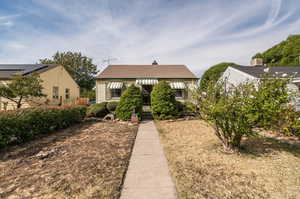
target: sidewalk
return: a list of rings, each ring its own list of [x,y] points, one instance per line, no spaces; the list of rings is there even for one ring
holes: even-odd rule
[[[174,184],[170,176],[166,159],[161,145],[159,140],[159,136],[153,121],[145,121],[140,124],[132,155],[130,161],[129,167],[126,176],[121,195],[121,199],[176,199],[176,193]]]

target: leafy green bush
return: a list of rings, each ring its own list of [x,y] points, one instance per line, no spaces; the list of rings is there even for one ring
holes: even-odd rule
[[[267,73],[266,76],[260,79],[259,83],[257,85],[258,92],[254,92],[253,95],[254,100],[252,106],[250,114],[252,122],[255,126],[260,127],[266,129],[270,129],[274,128],[282,121],[285,114],[288,111],[289,107],[282,105],[288,103],[290,96],[287,89],[286,85],[290,79],[270,78]]]
[[[141,118],[143,103],[142,94],[140,88],[137,87],[133,85],[131,85],[126,89],[122,95],[118,106],[117,107],[116,111],[116,115],[119,119],[124,120],[130,120],[131,118],[132,113],[136,113],[139,119]]]
[[[34,138],[41,134],[47,134],[53,131],[71,126],[71,125],[82,121],[86,114],[86,107],[66,107],[64,108],[47,108],[43,109],[39,108],[31,109],[22,109],[14,111],[0,112],[0,148],[4,147],[12,143],[21,143]]]
[[[226,84],[220,81],[219,83],[211,82],[207,88],[205,93],[199,90],[198,103],[200,107],[202,118],[206,119],[212,126],[214,129],[215,134],[222,142],[223,146],[226,151],[233,151],[237,150],[240,146],[241,141],[243,136],[249,136],[254,135],[254,131],[252,131],[252,125],[249,121],[249,114],[253,99],[251,98],[252,94],[255,90],[252,86],[246,84],[235,87],[228,91],[226,91]]]
[[[106,106],[106,107],[109,112],[113,112],[116,111],[117,107],[119,103],[120,102],[108,102]]]
[[[168,83],[163,81],[155,85],[152,92],[151,93],[151,108],[153,116],[156,119],[160,119],[160,120],[177,118],[179,115],[178,107],[178,103],[175,98],[175,94]]]
[[[197,115],[197,108],[195,104],[191,102],[183,102],[183,103],[179,101],[177,102],[178,104],[178,110],[181,116],[193,116]]]
[[[101,102],[103,103],[96,104],[92,104],[92,105],[88,107],[87,112],[87,117],[104,117],[107,113],[108,115],[108,111],[106,107],[107,103],[108,102]]]
[[[279,118],[283,118],[282,119],[278,125],[279,128],[275,130],[277,130],[281,133],[286,136],[295,136],[300,137],[300,112],[297,112],[291,109],[290,109],[280,113],[283,115]]]
[[[256,127],[270,128],[278,125],[280,121],[285,121],[285,114],[281,114],[288,109],[285,105],[289,100],[289,96],[286,85],[290,79],[286,79],[271,77],[267,75],[264,77],[257,83],[251,82],[247,82],[234,87],[226,88],[226,82],[219,81],[217,84],[211,82],[205,92],[199,88],[197,98],[201,116],[208,121],[214,127],[216,136],[222,141],[225,150],[235,150],[240,147],[242,137],[255,135],[255,133],[252,129]]]

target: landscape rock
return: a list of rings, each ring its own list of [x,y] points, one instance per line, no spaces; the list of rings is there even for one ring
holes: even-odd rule
[[[114,121],[115,118],[113,114],[107,114],[103,119],[103,121]]]
[[[37,159],[44,159],[49,157],[55,154],[57,152],[55,151],[57,150],[53,149],[49,151],[40,151],[36,156]]]

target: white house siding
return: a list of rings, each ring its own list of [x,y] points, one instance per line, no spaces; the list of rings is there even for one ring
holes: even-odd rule
[[[104,81],[96,81],[96,102],[99,103],[106,101],[106,85]]]
[[[135,79],[111,79],[107,79],[105,80],[96,80],[96,103],[99,103],[107,101],[117,101],[120,99],[118,98],[111,98],[110,94],[110,90],[107,87],[108,83],[111,82],[123,82],[124,84],[124,88],[123,86],[122,93],[129,85],[134,84],[139,87],[141,88],[141,85],[137,85]],[[181,102],[187,101],[191,101],[192,95],[192,90],[196,88],[197,86],[197,80],[177,79],[164,79],[164,81],[171,82],[184,82],[186,86],[186,88],[184,91],[184,97],[182,98],[177,98],[178,101],[183,101]]]
[[[237,86],[242,83],[249,82],[253,82],[255,83],[258,79],[252,76],[240,71],[235,69],[231,67],[228,67],[223,74],[220,79],[224,81],[225,80],[229,85],[233,86]]]

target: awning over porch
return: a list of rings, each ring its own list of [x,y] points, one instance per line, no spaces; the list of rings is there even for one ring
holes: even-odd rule
[[[137,79],[136,82],[136,84],[143,85],[153,85],[158,83],[158,80],[156,79]]]
[[[110,89],[121,89],[123,86],[123,82],[109,82],[107,87]]]
[[[185,89],[186,87],[185,83],[183,82],[170,82],[170,85],[172,89]]]

